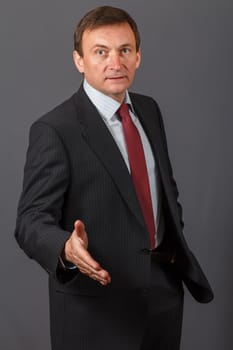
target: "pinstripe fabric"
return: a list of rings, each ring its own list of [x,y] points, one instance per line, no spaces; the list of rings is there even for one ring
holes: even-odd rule
[[[153,214],[157,229],[156,242],[156,247],[162,242],[164,231],[164,221],[161,212],[160,189],[160,185],[158,172],[152,151],[148,139],[136,114],[133,107],[128,91],[126,91],[125,102],[131,106],[130,115],[134,124],[138,131],[143,145],[144,152],[146,159],[147,169],[149,177],[150,188],[153,208]],[[84,89],[88,96],[99,112],[105,122],[118,146],[120,151],[129,170],[130,171],[128,156],[121,122],[117,114],[120,106],[120,103],[105,95],[92,87],[84,79]]]
[[[83,220],[88,231],[90,251],[94,253],[97,260],[105,263],[107,269],[115,273],[115,277],[109,289],[125,286],[134,287],[147,285],[149,280],[150,261],[149,257],[141,253],[142,249],[150,247],[144,221],[136,197],[127,167],[110,133],[81,87],[77,94],[34,123],[31,130],[26,163],[23,189],[19,204],[15,235],[20,245],[30,257],[35,259],[53,276],[56,284],[58,258],[63,246],[73,229],[73,222],[79,218]],[[186,283],[196,298],[203,301],[211,298],[211,290],[196,260],[188,248],[182,233],[182,210],[177,200],[178,192],[172,173],[161,116],[154,101],[147,97],[131,94],[137,115],[144,115],[141,121],[149,139],[159,168],[163,188],[167,231],[173,231],[172,239],[186,264],[179,266],[185,276],[188,271]],[[81,277],[68,287],[60,284],[58,288],[70,288],[92,294],[103,293],[103,288],[96,287],[96,283]],[[119,251],[121,256],[120,263],[123,268],[119,269]]]
[[[63,320],[69,318],[69,311],[72,306],[66,307],[67,300],[72,296],[75,300],[85,295],[91,298],[114,298],[114,296],[124,296],[144,290],[150,285],[150,271],[151,263],[150,256],[144,253],[144,249],[150,247],[149,239],[127,167],[111,134],[95,108],[81,88],[75,95],[34,123],[31,129],[25,169],[23,190],[20,198],[15,236],[19,244],[29,257],[33,258],[49,273],[51,328],[53,350],[61,350],[58,335],[63,337],[68,330]],[[182,233],[182,209],[177,201],[178,193],[172,173],[161,115],[155,102],[151,98],[131,93],[131,98],[137,114],[150,142],[156,161],[161,179],[162,193],[162,201],[164,209],[166,226],[165,237],[172,245],[178,254],[177,269],[194,297],[201,302],[209,302],[213,297],[211,289],[197,261],[189,249]],[[96,282],[75,271],[62,272],[59,268],[58,259],[65,243],[73,229],[75,219],[83,219],[88,233],[90,253],[109,271],[112,277],[112,283],[106,287],[99,286]],[[141,298],[136,309],[135,319],[141,318],[144,302]],[[127,350],[135,350],[133,334],[137,334],[138,329],[135,322],[130,344]],[[76,344],[79,350],[89,350],[84,339],[84,343]],[[124,339],[123,329],[119,336]],[[74,322],[73,331],[77,330]],[[138,332],[140,338],[142,333]]]

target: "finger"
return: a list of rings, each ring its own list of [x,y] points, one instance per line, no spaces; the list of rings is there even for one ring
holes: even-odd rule
[[[102,269],[102,274],[97,273],[93,272],[89,274],[89,277],[98,282],[102,284],[102,285],[106,285],[110,283],[111,281],[110,275],[109,275],[107,271],[103,270]]]
[[[91,255],[86,249],[82,247],[83,248],[78,249],[76,255],[75,253],[76,264],[81,266],[81,267],[96,271],[101,270],[101,266],[100,265],[97,261],[93,259]]]
[[[96,281],[97,281],[103,285],[105,285],[111,282],[111,278],[109,274],[106,270],[101,269],[100,271],[96,271],[92,269],[84,268],[80,266],[80,268],[78,265],[78,267],[80,271],[81,272]]]
[[[108,272],[102,268],[98,262],[92,258],[91,254],[84,248],[77,250],[78,253],[75,258],[75,263],[78,267],[81,270],[85,273],[87,274],[91,274],[95,275],[101,279],[110,279],[110,276]]]

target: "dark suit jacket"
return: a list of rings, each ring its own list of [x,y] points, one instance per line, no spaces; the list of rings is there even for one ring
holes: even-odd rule
[[[34,259],[50,274],[50,290],[59,290],[67,293],[93,295],[100,295],[126,289],[143,288],[149,286],[150,270],[150,256],[144,253],[143,249],[150,247],[149,238],[128,170],[118,148],[96,109],[90,101],[82,88],[69,99],[34,123],[31,128],[29,145],[26,162],[23,189],[19,204],[16,232],[17,241],[28,256]],[[213,296],[211,289],[197,261],[189,249],[182,233],[183,224],[181,207],[177,201],[178,193],[169,159],[165,134],[162,119],[157,105],[153,99],[137,94],[130,94],[132,102],[150,142],[159,171],[163,192],[162,200],[166,224],[165,240],[172,249],[176,251],[177,257],[176,267],[193,296],[200,302],[209,302]],[[62,272],[58,265],[58,258],[66,241],[73,230],[74,220],[81,219],[85,224],[89,239],[89,251],[112,276],[112,282],[108,287],[103,287],[76,271]]]

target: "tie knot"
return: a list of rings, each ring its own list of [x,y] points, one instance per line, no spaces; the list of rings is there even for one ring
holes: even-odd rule
[[[128,104],[127,103],[123,103],[118,110],[118,113],[122,119],[122,120],[127,118],[130,117]]]

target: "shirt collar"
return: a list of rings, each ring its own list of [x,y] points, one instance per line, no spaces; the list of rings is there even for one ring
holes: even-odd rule
[[[105,120],[111,121],[115,121],[117,118],[117,111],[120,107],[120,103],[112,98],[104,94],[98,90],[94,88],[88,83],[86,79],[84,79],[83,86],[84,89],[87,95],[91,101],[95,106],[101,115]],[[136,117],[130,97],[128,91],[126,90],[125,98],[123,103],[127,103],[130,107],[131,112],[133,112],[133,116]]]

